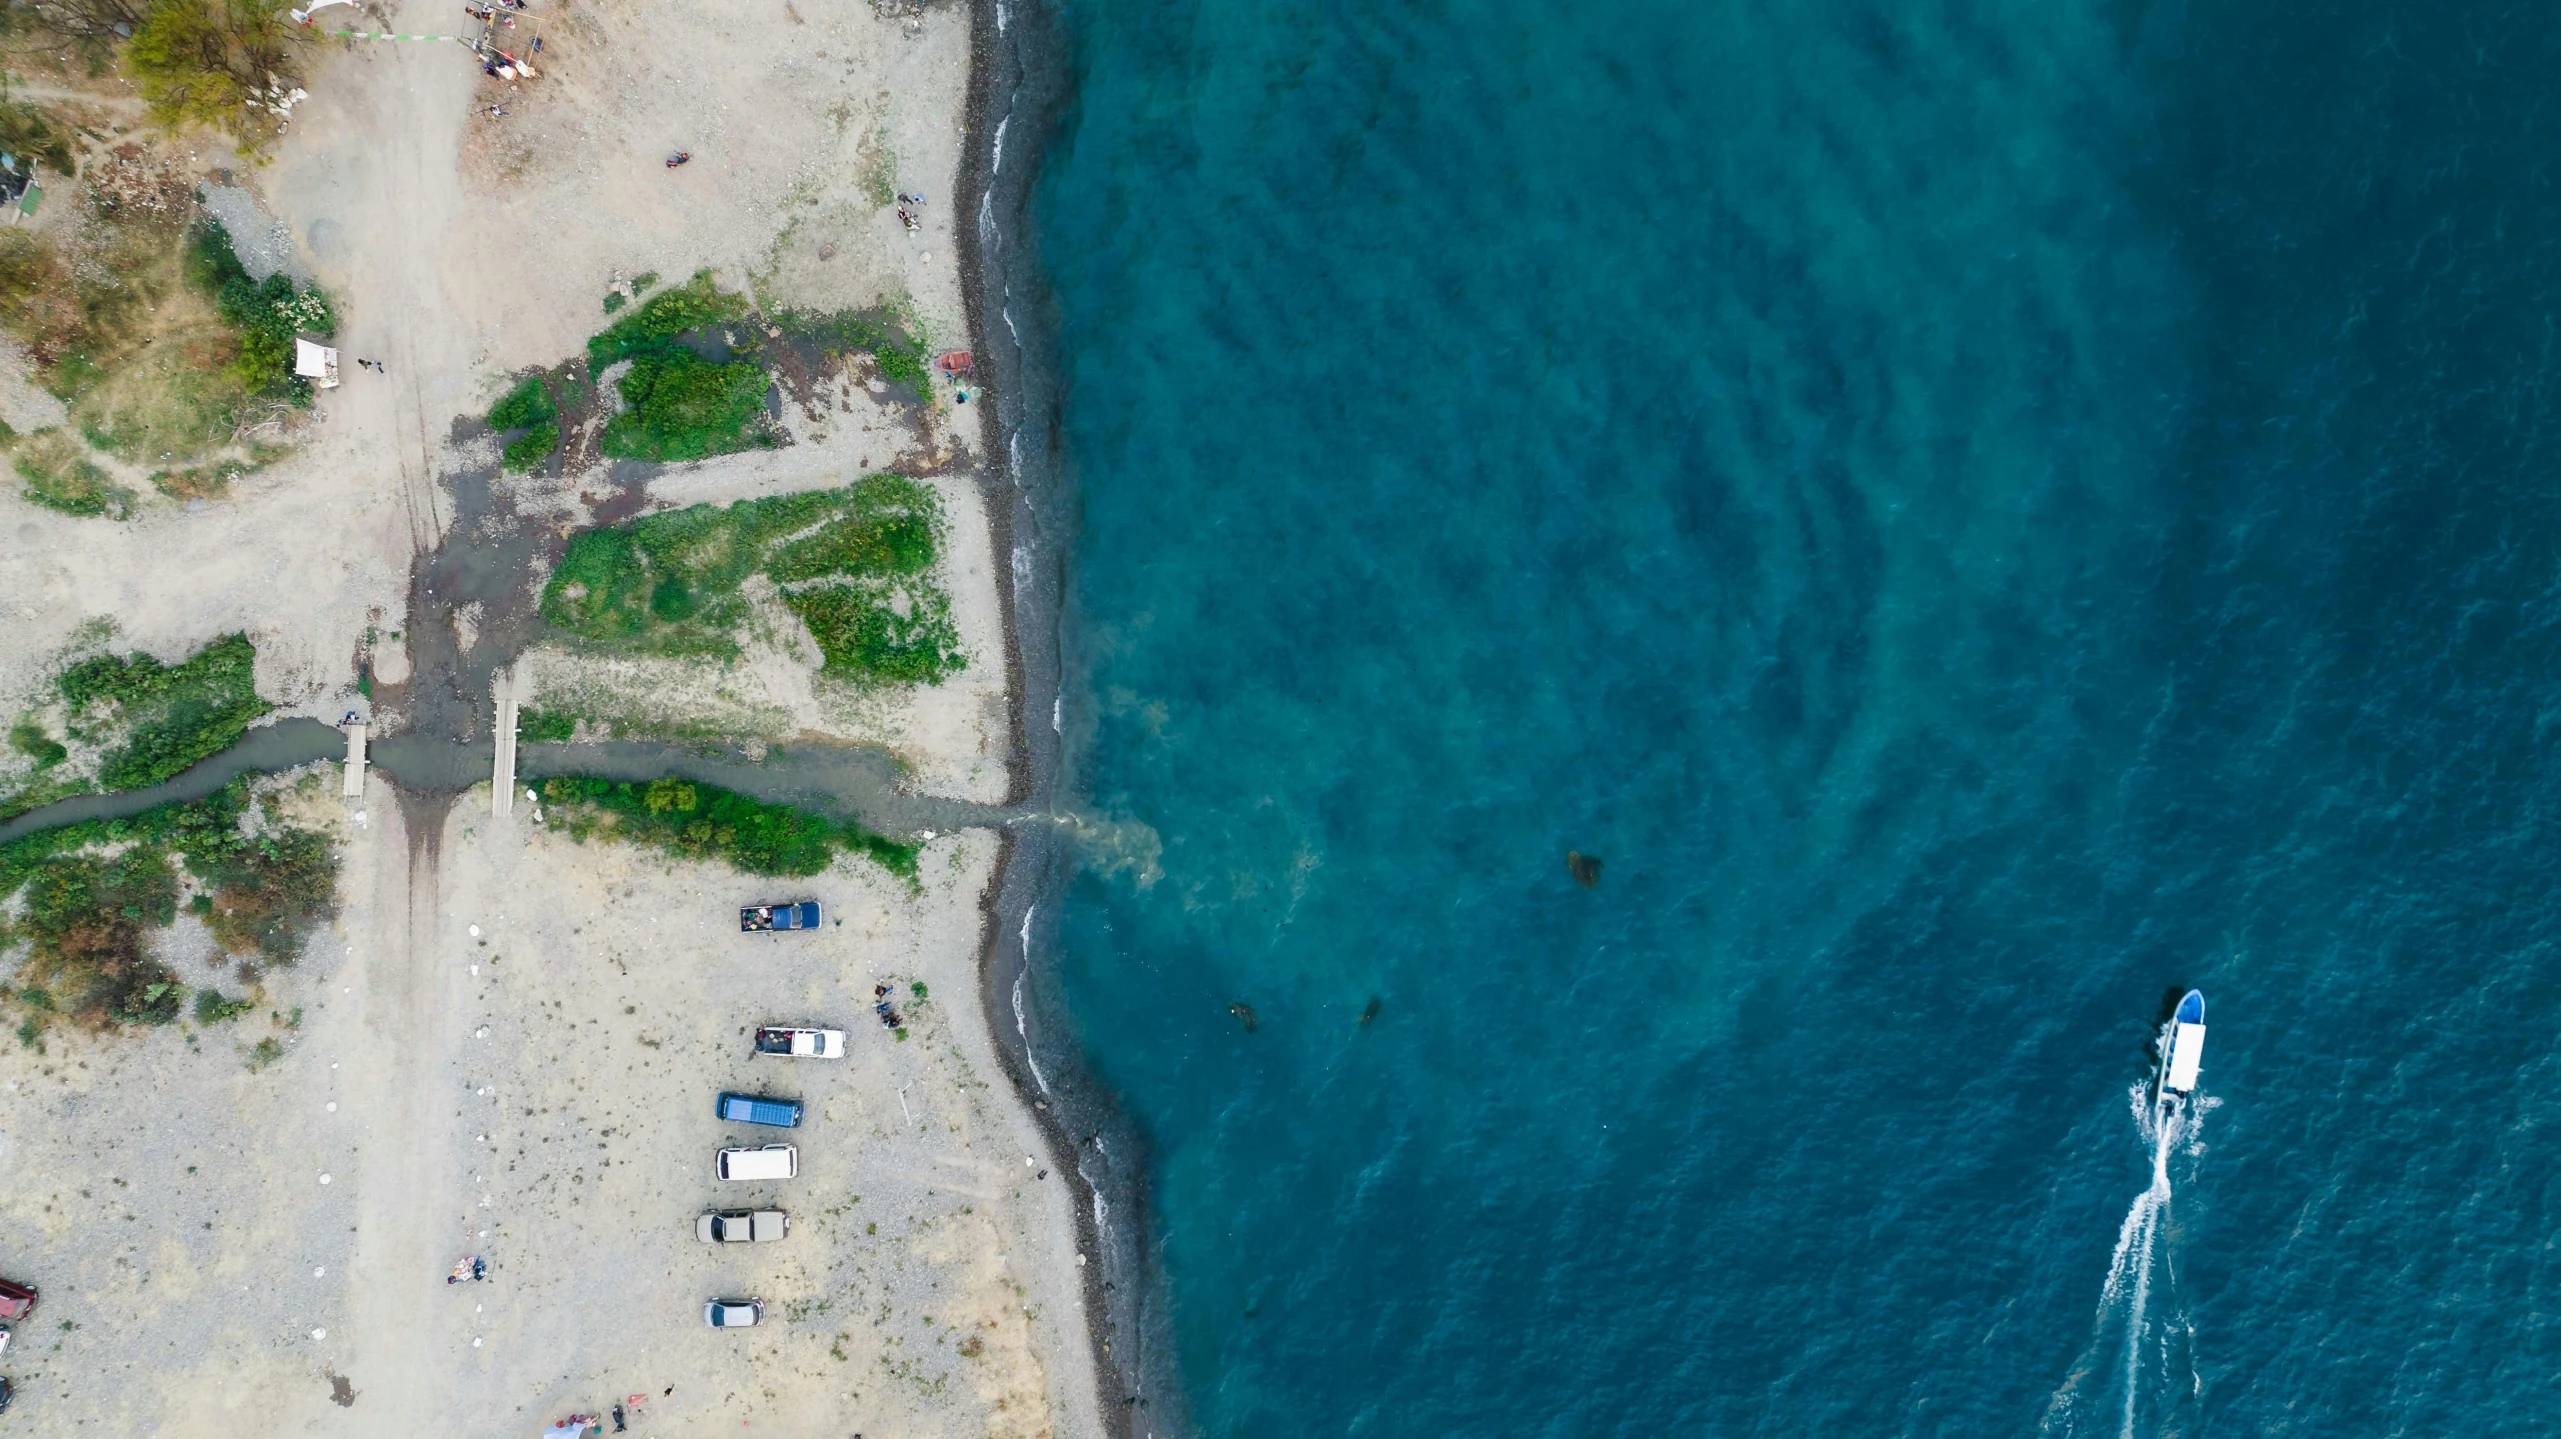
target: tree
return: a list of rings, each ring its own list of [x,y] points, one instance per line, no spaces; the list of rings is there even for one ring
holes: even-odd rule
[[[265,126],[271,94],[298,76],[295,48],[300,38],[277,0],[153,0],[127,48],[126,57],[155,120],[173,128],[194,122],[253,139]]]

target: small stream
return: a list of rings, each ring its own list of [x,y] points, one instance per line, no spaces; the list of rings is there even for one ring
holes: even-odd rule
[[[725,788],[768,803],[787,803],[860,822],[893,837],[979,826],[1004,826],[1027,816],[1024,811],[920,794],[901,786],[897,763],[883,751],[859,746],[815,744],[769,748],[761,760],[736,747],[682,746],[636,741],[519,744],[518,777],[529,781],[559,775],[594,775],[631,782],[672,776]],[[0,844],[40,830],[92,819],[122,817],[168,803],[206,798],[243,773],[275,773],[322,761],[343,761],[346,743],[342,730],[316,720],[297,717],[250,729],[238,744],[162,784],[138,790],[70,797],[0,824]],[[406,732],[374,740],[367,749],[372,768],[409,794],[451,796],[492,777],[495,755],[490,740],[451,742]]]

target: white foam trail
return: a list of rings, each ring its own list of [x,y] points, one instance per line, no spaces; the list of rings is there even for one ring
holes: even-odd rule
[[[1000,118],[992,143],[991,175],[1001,173],[1003,148],[1006,131],[1010,121],[1010,115]]]
[[[1018,1036],[1024,1040],[1024,1057],[1038,1087],[1044,1095],[1051,1092],[1032,1054],[1028,1042],[1022,978],[1028,969],[1031,925],[1037,906],[1027,906],[1020,930],[1024,967],[1018,971],[1010,993],[1011,1006],[1016,1023]]]
[[[2159,1230],[2159,1219],[2171,1196],[2167,1167],[2170,1137],[2177,1127],[2174,1117],[2162,1122],[2156,1139],[2152,1183],[2137,1200],[2127,1219],[2132,1223],[2139,1214],[2139,1239],[2129,1256],[2121,1234],[2119,1249],[2121,1260],[2131,1259],[2125,1270],[2111,1273],[2112,1286],[2120,1272],[2128,1272],[2132,1288],[2126,1323],[2126,1346],[2123,1376],[2124,1402],[2119,1439],[2134,1439],[2138,1397],[2141,1393],[2141,1353],[2149,1304],[2153,1254]]]
[[[2156,1109],[2149,1085],[2138,1085],[2129,1090],[2129,1106],[2140,1136],[2150,1142],[2152,1161],[2148,1184],[2134,1199],[2121,1224],[2092,1323],[2091,1347],[2050,1400],[2040,1430],[2049,1435],[2078,1435],[2085,1427],[2079,1404],[2082,1385],[2108,1366],[2100,1358],[2113,1326],[2123,1325],[2121,1364],[2117,1365],[2122,1404],[2114,1415],[2117,1439],[2136,1439],[2146,1397],[2163,1389],[2149,1380],[2170,1380],[2179,1335],[2187,1338],[2191,1396],[2201,1391],[2201,1374],[2194,1365],[2194,1325],[2176,1304],[2178,1288],[2175,1266],[2160,1245],[2174,1191],[2170,1163],[2173,1154],[2200,1155],[2199,1128],[2213,1101],[2194,1096],[2165,1114]],[[2173,1307],[2167,1314],[2155,1315],[2155,1271],[2162,1277],[2161,1290]]]

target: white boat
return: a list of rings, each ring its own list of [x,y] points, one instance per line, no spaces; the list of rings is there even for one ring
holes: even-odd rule
[[[2156,1088],[2156,1105],[2167,1105],[2192,1093],[2196,1086],[2205,1034],[2205,1007],[2200,991],[2190,990],[2181,998],[2169,1026]]]

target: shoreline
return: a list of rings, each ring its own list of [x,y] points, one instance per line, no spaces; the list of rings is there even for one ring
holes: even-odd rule
[[[1052,332],[1025,217],[1041,156],[1067,98],[1057,15],[1045,4],[971,0],[969,76],[957,192],[966,218],[954,228],[964,315],[983,390],[996,407],[984,477],[991,543],[1006,558],[996,568],[1007,668],[1011,741],[1007,804],[1056,811],[1061,795],[1064,683],[1061,623],[1072,521],[1058,467],[1057,396],[1038,349]],[[1157,1277],[1148,1261],[1147,1154],[1141,1137],[1084,1061],[1051,970],[1031,964],[1036,930],[1054,940],[1059,898],[1072,875],[1072,858],[1054,826],[1007,829],[982,903],[981,1000],[1001,1068],[1049,1145],[1051,1164],[1076,1185],[1077,1254],[1097,1257],[1081,1275],[1090,1354],[1102,1424],[1117,1439],[1190,1434]],[[1048,725],[1039,724],[1035,695],[1050,699]],[[1009,1040],[995,1020],[1007,1012],[1016,1020]]]

